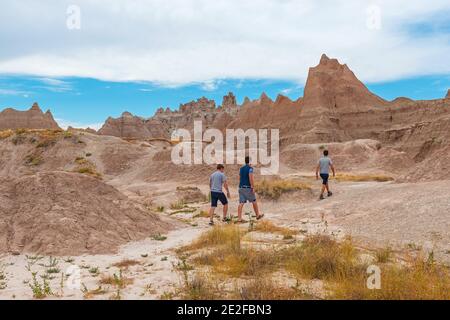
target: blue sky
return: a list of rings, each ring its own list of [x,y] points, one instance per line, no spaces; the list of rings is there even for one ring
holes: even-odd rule
[[[322,53],[346,63],[373,92],[389,100],[402,96],[418,99],[442,98],[450,86],[450,1],[446,0],[250,0],[112,0],[107,1],[75,0],[2,0],[0,16],[0,109],[11,107],[24,110],[36,101],[45,109],[50,108],[61,125],[98,126],[109,116],[116,117],[126,110],[142,116],[151,116],[159,106],[176,108],[180,104],[204,96],[220,101],[228,91],[233,91],[241,102],[245,96],[256,98],[264,91],[274,99],[279,92],[295,99],[301,96],[309,67],[316,65]]]
[[[274,100],[279,93],[294,99],[303,96],[303,85],[291,81],[271,80],[238,80],[234,79],[218,80],[213,83],[203,84],[193,84],[184,86],[168,87],[146,82],[114,82],[83,78],[72,78],[56,79],[24,76],[0,76],[0,106],[5,107],[11,107],[21,110],[27,110],[33,102],[38,101],[43,110],[51,109],[54,116],[62,125],[89,126],[98,127],[108,116],[117,117],[124,111],[146,117],[152,116],[159,107],[169,107],[176,110],[180,103],[185,103],[203,96],[214,99],[219,106],[223,96],[231,91],[236,95],[240,104],[246,96],[252,99],[257,99],[264,91]],[[450,86],[450,76],[424,76],[380,83],[368,83],[369,90],[388,100],[401,96],[405,96],[415,99],[435,99],[444,97]]]

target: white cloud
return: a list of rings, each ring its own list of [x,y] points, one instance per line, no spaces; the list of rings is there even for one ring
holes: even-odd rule
[[[201,86],[201,88],[205,91],[212,91],[210,92],[217,90],[222,82],[223,81],[217,80],[206,80]]]
[[[28,97],[29,93],[25,91],[21,90],[11,89],[1,89],[0,87],[0,95],[8,96],[7,95],[17,96],[22,95],[20,96]]]
[[[118,81],[139,80],[175,85],[190,83],[204,83],[206,88],[214,88],[214,79],[233,78],[271,78],[304,81],[309,67],[316,64],[323,52],[348,64],[363,81],[380,81],[425,74],[450,73],[450,38],[447,19],[450,9],[449,0],[399,0],[395,1],[379,0],[370,1],[350,0],[343,1],[289,0],[113,0],[109,1],[93,0],[62,1],[3,0],[0,13],[0,43],[9,43],[0,50],[0,73],[20,73],[37,75],[48,78],[67,76],[79,76]],[[81,10],[81,30],[66,29],[66,11],[68,4],[78,4]],[[367,28],[367,8],[372,5],[379,5],[381,16],[380,28]],[[431,25],[433,32],[418,33],[421,25]],[[447,28],[440,28],[439,23],[447,24]]]
[[[44,84],[43,88],[50,91],[55,92],[59,92],[57,93],[72,91],[72,86],[69,82],[58,79],[46,78],[38,78],[37,80]]]

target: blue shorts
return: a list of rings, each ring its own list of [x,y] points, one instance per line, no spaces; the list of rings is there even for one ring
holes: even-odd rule
[[[256,196],[254,192],[253,192],[251,188],[239,188],[239,202],[242,204],[247,202],[252,202],[252,203],[256,201]]]
[[[217,192],[211,191],[211,207],[216,208],[218,204],[218,200],[219,201],[224,205],[228,204],[228,201],[224,193],[222,192]]]
[[[327,185],[328,183],[329,178],[329,174],[320,174],[320,178],[321,177],[323,181],[323,185]]]

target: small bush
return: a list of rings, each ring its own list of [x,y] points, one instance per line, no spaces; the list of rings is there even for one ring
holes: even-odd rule
[[[295,246],[285,249],[282,253],[281,259],[286,261],[286,266],[288,270],[303,277],[310,279],[339,280],[357,274],[363,270],[358,263],[357,254],[356,250],[350,240],[339,243],[333,239],[327,236],[318,235],[314,235],[306,238],[301,245]]]
[[[153,240],[160,241],[164,241],[168,238],[167,237],[160,234],[156,234],[158,235],[154,235],[152,238]]]
[[[376,251],[376,261],[379,263],[385,263],[389,262],[392,253],[392,249],[389,247],[385,247],[387,248],[380,249]]]
[[[3,130],[5,131],[0,131],[0,139],[4,139],[8,138],[13,135],[13,131],[11,130]]]
[[[178,202],[173,203],[170,205],[170,209],[175,210],[180,210],[187,207],[188,206],[184,203],[186,202],[180,201],[176,201]]]
[[[295,181],[291,180],[280,180],[264,180],[260,182],[255,185],[255,191],[263,197],[275,200],[279,199],[282,194],[295,191],[306,190],[311,190],[311,186],[308,184]]]
[[[284,239],[289,239],[293,238],[294,235],[298,234],[298,231],[283,227],[281,227],[277,226],[268,220],[262,220],[256,224],[256,226],[254,230],[266,233],[277,233],[283,235]]]
[[[214,284],[210,276],[205,275],[200,275],[196,274],[191,280],[185,275],[183,291],[183,298],[191,300],[213,300],[221,298],[217,284]]]
[[[369,174],[361,175],[342,174],[338,174],[336,175],[336,179],[337,181],[348,182],[367,182],[371,181],[380,182],[385,182],[392,181],[395,179],[391,177],[384,175]]]
[[[123,276],[122,271],[121,269],[118,274],[114,273],[112,276],[108,275],[106,276],[102,276],[99,282],[101,284],[105,285],[109,285],[117,287],[121,289],[126,287],[134,282],[133,279],[127,278]]]
[[[232,225],[225,226],[216,226],[211,229],[207,232],[203,234],[193,243],[186,248],[191,249],[197,249],[207,247],[222,245],[229,245],[237,247],[235,248],[240,248],[240,244],[241,238],[244,233],[239,227]]]
[[[274,283],[272,279],[264,277],[265,278],[252,280],[247,282],[236,289],[235,295],[237,299],[248,300],[285,300],[304,299],[310,297],[295,288],[289,287],[283,287]]]
[[[30,154],[32,155],[27,155],[25,159],[25,164],[31,166],[37,166],[43,163],[43,160],[41,156],[40,155]]]
[[[140,262],[136,260],[128,259],[126,259],[112,265],[119,268],[125,268],[125,269],[131,266],[137,265],[141,263]]]
[[[82,167],[78,169],[77,172],[81,174],[85,174],[90,175],[96,177],[100,177],[101,175],[92,168],[90,167]]]
[[[397,300],[450,300],[450,273],[447,267],[437,265],[433,263],[424,262],[424,258],[415,258],[405,266],[386,264],[381,266],[381,288],[377,290],[369,290],[366,285],[367,274],[362,274],[358,276],[345,279],[343,281],[334,283],[331,286],[332,292],[329,298],[340,299],[356,299],[360,300],[364,299]]]

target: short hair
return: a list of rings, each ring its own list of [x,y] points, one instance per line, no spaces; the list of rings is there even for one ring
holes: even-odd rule
[[[220,164],[217,165],[217,170],[221,170],[224,169],[224,165]]]
[[[323,154],[325,155],[323,156],[328,156],[329,155],[329,151],[328,150],[324,150]]]
[[[250,158],[251,157],[247,156],[245,158],[245,163],[248,164],[250,163]]]

